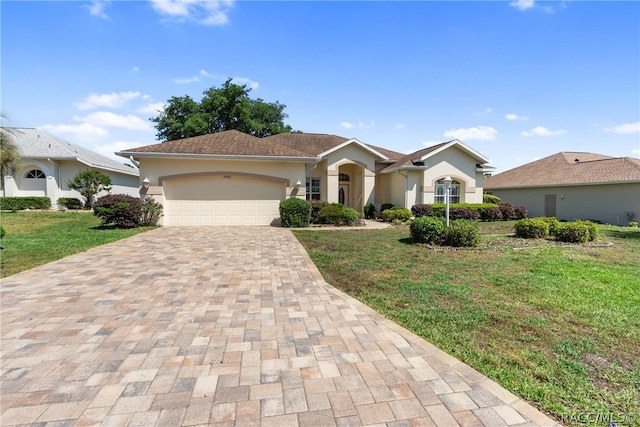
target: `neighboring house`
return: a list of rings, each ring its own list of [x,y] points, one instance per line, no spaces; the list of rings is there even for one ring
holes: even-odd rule
[[[112,182],[111,194],[123,193],[139,197],[139,173],[137,169],[132,168],[82,147],[51,135],[41,130],[32,128],[2,128],[8,133],[20,150],[22,161],[22,167],[15,176],[5,176],[5,185],[2,191],[2,196],[45,196],[50,198],[52,207],[56,207],[58,199],[62,197],[73,197],[84,201],[79,192],[68,188],[67,183],[80,171],[89,169],[98,171],[110,177]],[[103,192],[98,197],[107,193]]]
[[[142,190],[142,195],[153,195],[164,207],[163,225],[250,224],[277,224],[280,201],[292,197],[338,202],[362,212],[365,204],[391,203],[409,208],[417,203],[444,202],[443,178],[448,175],[454,179],[452,202],[481,203],[483,174],[488,159],[456,140],[444,143],[407,155],[365,144],[355,139],[322,134],[288,133],[258,138],[235,130],[231,130],[121,151],[115,154],[138,161],[142,177],[148,178],[149,188]]]
[[[599,154],[576,152],[561,152],[485,179],[485,190],[513,204],[527,207],[529,217],[542,216],[554,216],[562,220],[589,219],[616,225],[628,225],[630,220],[638,221],[640,214],[640,160],[628,157],[615,158]]]

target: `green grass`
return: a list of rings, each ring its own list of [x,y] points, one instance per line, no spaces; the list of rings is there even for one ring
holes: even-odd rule
[[[294,231],[327,281],[465,362],[557,419],[570,424],[572,415],[583,413],[630,414],[628,419],[640,426],[640,229],[600,226],[600,238],[592,245],[560,245],[548,240],[526,241],[513,237],[513,222],[480,224],[483,236],[479,249],[447,250],[412,244],[407,226],[381,230],[325,231]]]
[[[1,241],[0,262],[1,276],[5,277],[100,245],[118,240],[151,229],[147,227],[132,229],[117,229],[100,226],[100,220],[89,212],[23,211],[1,213],[0,222],[6,231],[6,236]]]

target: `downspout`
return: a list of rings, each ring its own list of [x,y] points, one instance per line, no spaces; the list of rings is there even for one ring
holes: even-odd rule
[[[130,156],[129,159],[132,163],[135,166],[139,169],[140,169],[140,165],[139,162],[136,161],[133,156]]]

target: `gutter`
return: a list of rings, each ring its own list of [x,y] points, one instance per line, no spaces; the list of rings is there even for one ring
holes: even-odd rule
[[[128,174],[134,176],[139,176],[139,174],[134,171],[130,172],[129,171],[112,168],[107,166],[94,164],[84,161],[77,157],[76,156],[75,160],[90,167],[121,173]]]
[[[143,157],[162,158],[196,159],[205,160],[213,159],[228,160],[261,161],[280,161],[303,162],[307,162],[312,161],[318,163],[323,159],[317,157],[301,157],[279,156],[271,156],[265,155],[261,156],[245,155],[231,155],[209,154],[181,153],[169,153],[147,152],[139,152],[135,153],[127,152],[115,152],[116,155],[127,158],[135,156],[139,158]]]

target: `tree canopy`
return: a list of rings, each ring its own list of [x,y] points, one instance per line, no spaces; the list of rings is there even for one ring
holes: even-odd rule
[[[159,115],[150,119],[154,123],[157,130],[156,138],[162,142],[212,133],[235,129],[257,137],[264,137],[285,132],[289,132],[293,129],[283,121],[289,116],[283,112],[286,105],[276,102],[270,103],[258,98],[253,100],[249,96],[250,89],[245,85],[234,84],[230,77],[220,88],[212,87],[204,91],[202,100],[198,102],[187,95],[180,97],[173,97],[169,99],[165,108]]]
[[[13,138],[13,136],[10,131],[4,128],[0,128],[0,174],[1,186],[4,190],[4,183],[5,175],[15,175],[22,165],[22,160],[20,150]]]
[[[93,201],[93,197],[103,190],[107,191],[111,191],[111,178],[97,171],[89,170],[79,171],[72,179],[67,182],[67,186],[71,189],[76,190],[85,198],[85,208],[90,209]]]

